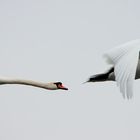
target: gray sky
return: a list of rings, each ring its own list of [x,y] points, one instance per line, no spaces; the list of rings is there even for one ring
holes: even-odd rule
[[[115,46],[130,40],[139,38],[140,34],[140,4],[139,0],[81,0],[23,0],[0,0],[0,63],[1,67],[0,72],[1,77],[12,77],[37,80],[46,82],[57,81],[63,82],[69,89],[69,91],[51,91],[23,86],[12,85],[0,87],[0,139],[3,140],[75,140],[119,140],[140,140],[140,96],[139,91],[140,81],[135,82],[134,98],[129,101],[123,99],[119,90],[113,82],[87,84],[81,84],[91,75],[106,71],[109,67],[102,58],[102,54],[109,49]]]

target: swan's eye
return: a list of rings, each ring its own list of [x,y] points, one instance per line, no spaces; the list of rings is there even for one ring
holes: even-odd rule
[[[55,82],[54,84],[58,85],[62,85],[62,83],[60,82]]]
[[[57,85],[58,89],[68,90],[69,89],[64,86],[63,85],[61,82],[55,82],[57,83],[53,83]]]

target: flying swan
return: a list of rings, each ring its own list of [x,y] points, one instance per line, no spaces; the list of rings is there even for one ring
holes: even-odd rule
[[[112,81],[116,81],[117,83],[117,85],[120,89],[120,91],[125,99],[126,96],[128,99],[132,98],[133,94],[133,83],[134,79],[139,79],[140,77],[140,58],[139,54],[140,50],[140,39],[136,39],[138,40],[134,40],[121,45],[111,50],[104,54],[104,56],[109,64],[113,65],[112,66],[107,72],[91,76],[88,80],[87,82],[97,82]]]
[[[62,83],[60,82],[56,82],[48,83],[38,82],[30,80],[18,79],[0,79],[0,85],[9,84],[19,84],[32,86],[40,88],[42,88],[50,90],[58,90],[59,89],[64,90],[68,90],[68,88],[64,87]]]

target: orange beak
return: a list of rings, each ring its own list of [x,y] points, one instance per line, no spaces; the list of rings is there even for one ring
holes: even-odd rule
[[[59,88],[63,90],[67,90],[69,89],[63,86],[64,85],[59,85]]]

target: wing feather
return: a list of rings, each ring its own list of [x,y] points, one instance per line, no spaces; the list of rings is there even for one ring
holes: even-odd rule
[[[130,42],[129,42],[122,45],[113,49],[106,53],[105,54],[106,59],[107,57],[107,61],[109,64],[113,64],[114,66],[115,79],[120,89],[120,91],[125,99],[126,96],[128,99],[132,98],[133,94],[133,82],[135,78],[136,70],[138,63],[140,47],[140,40],[135,40]]]

